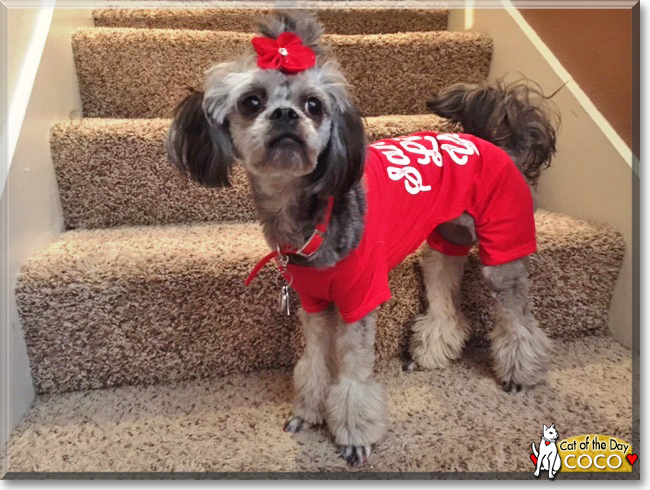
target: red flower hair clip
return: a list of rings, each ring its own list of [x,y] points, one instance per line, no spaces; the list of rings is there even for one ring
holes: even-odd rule
[[[315,66],[316,56],[313,50],[309,47],[304,45],[302,39],[292,32],[282,32],[277,39],[273,39],[265,37],[256,37],[252,39],[253,46],[258,55],[257,66],[263,69],[276,69],[291,74],[298,73]]]

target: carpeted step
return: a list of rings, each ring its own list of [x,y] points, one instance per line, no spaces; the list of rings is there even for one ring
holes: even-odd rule
[[[131,387],[39,397],[10,439],[7,452],[9,478],[21,477],[20,472],[112,472],[110,478],[119,477],[113,472],[314,472],[313,478],[324,472],[349,472],[324,428],[311,429],[292,435],[280,430],[291,409],[291,374],[287,369],[221,378],[146,387]],[[539,443],[543,423],[554,423],[562,438],[597,432],[632,442],[632,353],[608,337],[589,337],[555,344],[547,383],[515,396],[502,392],[489,372],[489,358],[483,349],[468,349],[463,360],[446,369],[430,372],[403,373],[398,360],[378,363],[377,378],[386,388],[391,416],[387,437],[377,445],[368,463],[354,471],[391,472],[487,472],[486,478],[494,478],[494,472],[519,472],[529,479],[534,468],[529,458],[531,442]]]
[[[36,389],[40,393],[209,377],[290,365],[294,360],[295,345],[299,345],[296,315],[282,316],[277,309],[277,272],[269,265],[248,289],[243,281],[257,261],[268,251],[256,224],[203,224],[191,226],[119,228],[68,232],[25,265],[18,280],[16,292]],[[537,213],[539,251],[532,259],[532,307],[543,329],[556,338],[571,338],[606,332],[609,303],[624,251],[622,236],[610,228],[543,211]],[[397,356],[407,336],[409,322],[421,310],[421,281],[414,254],[390,274],[393,299],[381,307],[376,348],[380,360]],[[493,323],[492,302],[473,255],[467,271],[464,292],[464,307],[475,328],[475,340],[482,343]]]
[[[257,29],[258,19],[268,14],[272,9],[250,8],[226,8],[178,8],[170,9],[160,8],[142,9],[136,8],[130,9],[118,8],[93,10],[94,26],[101,27],[184,29],[224,31],[240,31],[253,34]],[[446,30],[449,10],[440,8],[413,8],[394,6],[390,8],[374,8],[369,1],[366,6],[357,4],[352,8],[313,8],[329,34],[380,34],[402,32]]]
[[[180,30],[112,28],[86,28],[75,32],[72,41],[85,117],[141,118],[170,117],[174,108],[187,92],[187,87],[202,88],[205,70],[217,62],[236,59],[244,52],[251,51],[251,33]],[[367,35],[326,35],[324,41],[338,58],[351,84],[359,105],[366,116],[390,114],[420,114],[426,112],[425,101],[432,94],[455,82],[477,82],[487,77],[493,42],[485,35],[474,33],[431,32],[406,33]]]
[[[142,225],[208,221],[251,221],[255,216],[246,177],[240,165],[235,167],[232,189],[209,189],[190,182],[179,174],[166,157],[164,141],[171,120],[163,119],[113,120],[101,119],[86,119],[81,121],[72,121],[55,125],[51,133],[51,147],[65,222],[68,228],[97,228],[124,225]],[[366,122],[368,136],[371,141],[386,137],[398,136],[421,130],[440,130],[445,128],[442,120],[432,115],[369,117]]]

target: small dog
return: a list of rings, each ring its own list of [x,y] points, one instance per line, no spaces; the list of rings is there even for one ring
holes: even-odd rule
[[[559,436],[553,424],[548,428],[544,423],[543,430],[543,436],[540,442],[540,448],[538,453],[534,441],[531,445],[534,456],[536,459],[536,468],[533,476],[538,477],[541,470],[548,470],[550,479],[553,479],[561,467],[561,459],[558,453],[556,442]]]
[[[533,203],[525,177],[533,180],[555,152],[555,131],[537,91],[522,84],[510,85],[452,86],[428,102],[432,111],[462,126],[468,134],[420,133],[367,145],[362,117],[349,96],[345,76],[320,43],[322,27],[313,16],[293,12],[273,14],[261,23],[261,36],[252,40],[255,51],[239,60],[216,65],[208,71],[204,92],[193,92],[178,107],[166,141],[171,159],[188,177],[206,186],[229,186],[229,172],[238,158],[247,172],[263,233],[278,262],[282,273],[301,298],[301,316],[306,348],[294,371],[295,399],[293,414],[284,427],[289,433],[326,421],[350,466],[366,461],[372,446],[383,438],[389,418],[383,389],[373,378],[376,307],[390,297],[387,272],[425,241],[429,244],[421,260],[429,309],[415,322],[411,343],[413,367],[440,368],[459,357],[470,328],[459,307],[459,289],[465,258],[471,246],[478,242],[485,276],[496,297],[500,321],[491,339],[496,373],[506,392],[541,382],[545,375],[549,342],[529,310],[526,256],[535,251]]]

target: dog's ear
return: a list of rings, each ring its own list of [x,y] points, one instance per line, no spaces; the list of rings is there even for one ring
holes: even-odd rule
[[[556,428],[554,426],[554,422],[551,426],[551,428]]]
[[[171,160],[182,172],[187,177],[205,186],[212,187],[230,187],[229,175],[234,161],[233,147],[228,128],[227,120],[220,124],[210,120],[206,117],[203,107],[204,92],[192,91],[179,105],[175,111],[173,121],[168,133],[166,143],[167,152]]]
[[[314,191],[321,194],[336,197],[346,194],[362,178],[364,170],[366,138],[363,120],[357,108],[350,103],[343,111],[336,107],[333,113],[330,139],[326,148],[321,154],[315,171],[310,176],[314,185]]]
[[[544,423],[543,429],[544,431],[548,430],[548,428]]]

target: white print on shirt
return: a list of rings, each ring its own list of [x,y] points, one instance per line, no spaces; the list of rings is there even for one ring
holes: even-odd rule
[[[431,136],[426,136],[422,137],[418,136],[411,136],[407,137],[399,138],[401,146],[410,153],[422,155],[417,161],[419,164],[426,165],[433,162],[437,167],[442,167],[443,162],[442,155],[440,154],[437,140]],[[416,141],[422,139],[431,143],[431,149],[428,149],[424,146]]]
[[[422,176],[418,170],[409,166],[400,168],[394,167],[388,167],[387,170],[389,179],[397,181],[404,177],[404,184],[407,191],[408,192],[413,195],[417,194],[422,191],[427,191],[431,189],[431,186],[425,186],[422,182]]]
[[[445,134],[437,136],[439,140],[448,141],[455,143],[461,147],[457,147],[447,144],[441,144],[441,149],[447,152],[454,162],[460,165],[465,165],[468,160],[468,156],[475,154],[479,155],[479,152],[473,142],[462,139],[456,134]],[[457,156],[462,154],[462,157]]]
[[[411,136],[395,138],[401,148],[382,141],[370,145],[381,151],[390,163],[402,166],[401,168],[388,166],[387,172],[390,179],[396,181],[403,179],[405,188],[412,195],[431,190],[431,186],[424,185],[422,175],[417,169],[410,165],[413,158],[417,157],[416,162],[421,165],[427,165],[431,163],[442,168],[443,160],[441,150],[446,152],[455,164],[464,165],[468,162],[468,156],[475,154],[480,154],[476,146],[470,141],[463,139],[457,134],[442,134],[435,137],[429,135],[423,136]],[[449,142],[439,145],[437,140]],[[422,142],[427,142],[429,147],[425,146]],[[408,157],[407,153],[413,156]]]
[[[409,165],[411,162],[408,156],[406,156],[402,150],[396,146],[387,144],[386,142],[381,141],[370,145],[382,151],[384,155],[391,163],[401,165]]]

